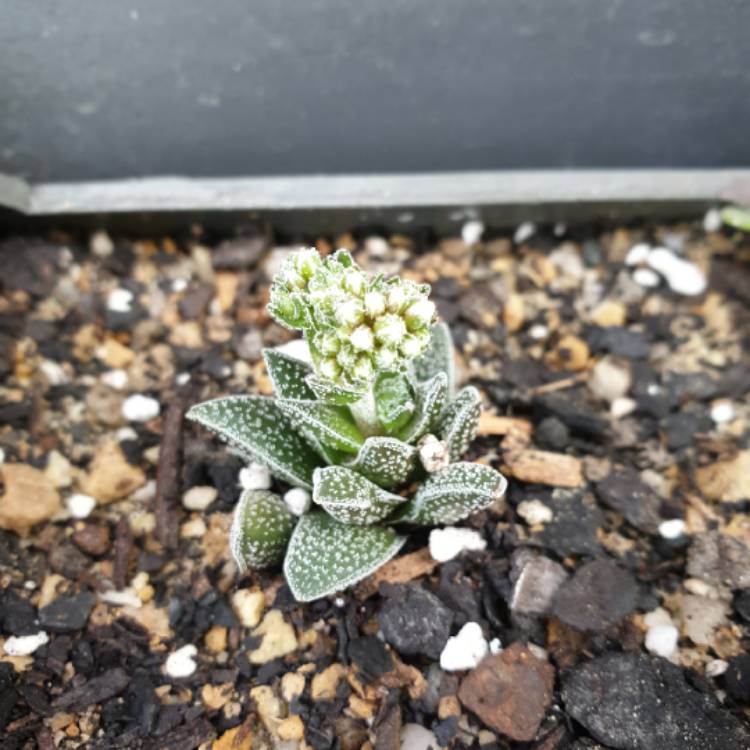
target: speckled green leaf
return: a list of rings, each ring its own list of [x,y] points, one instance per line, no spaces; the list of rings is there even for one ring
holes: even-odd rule
[[[343,523],[362,525],[377,523],[391,513],[399,505],[404,502],[404,498],[386,491],[348,468],[340,466],[330,466],[317,469],[313,476],[313,501],[324,508],[330,515]]]
[[[309,328],[312,324],[312,316],[308,300],[305,294],[298,291],[289,291],[280,284],[272,284],[271,295],[267,310],[273,319],[281,325],[292,330],[301,330]]]
[[[283,413],[295,424],[306,430],[312,431],[316,438],[326,445],[337,450],[356,454],[365,439],[355,424],[347,410],[343,407],[329,405],[318,401],[287,399],[278,399],[276,402]]]
[[[424,435],[434,430],[440,422],[441,417],[445,408],[448,396],[448,375],[442,371],[429,380],[419,384],[417,388],[417,407],[415,416],[411,421],[396,437],[406,442],[414,443]]]
[[[304,399],[314,399],[315,395],[306,382],[306,378],[312,371],[311,365],[277,350],[269,349],[263,349],[264,360],[276,394],[279,398]]]
[[[750,210],[735,206],[727,206],[721,210],[720,214],[723,222],[727,225],[746,232],[750,232]]]
[[[329,404],[342,406],[356,402],[363,396],[364,392],[351,386],[340,385],[318,377],[314,375],[310,375],[306,380],[307,384],[316,398]]]
[[[230,534],[230,547],[235,560],[241,572],[250,569],[269,567],[281,562],[296,522],[296,517],[291,513],[278,495],[264,490],[247,490],[241,496],[234,513]]]
[[[347,465],[355,471],[381,487],[390,489],[406,483],[414,471],[416,465],[417,451],[415,447],[395,438],[389,437],[374,436],[368,438],[360,449],[357,457]]]
[[[448,392],[451,397],[455,387],[455,373],[454,350],[452,338],[449,327],[444,323],[438,323],[432,327],[430,344],[420,356],[414,360],[413,366],[416,377],[422,382],[430,379],[440,372],[444,372],[448,377]]]
[[[374,384],[373,392],[375,400],[377,418],[379,423],[386,432],[393,433],[404,427],[414,415],[416,407],[414,391],[408,378],[404,373],[396,372],[384,372],[379,374]]]
[[[475,463],[459,462],[450,465],[444,469],[429,476],[420,487],[412,500],[400,508],[388,521],[418,525],[452,524],[489,505],[494,501],[502,497],[507,487],[507,481],[500,473],[490,467]]]
[[[287,550],[284,566],[286,580],[295,598],[301,602],[311,601],[340,591],[365,578],[393,557],[406,541],[406,537],[398,535],[393,529],[379,526],[354,526],[341,523],[322,511],[316,511],[302,517],[295,528]]]
[[[297,486],[312,489],[312,473],[321,462],[319,457],[295,430],[279,408],[274,400],[259,396],[230,396],[205,402],[192,407],[187,414],[187,418],[197,421],[215,433],[246,456],[256,459],[267,466],[275,476]]]
[[[448,443],[451,462],[458,461],[476,436],[479,423],[481,408],[481,398],[477,389],[472,386],[468,386],[460,391],[456,397],[448,406],[442,418],[438,436]]]

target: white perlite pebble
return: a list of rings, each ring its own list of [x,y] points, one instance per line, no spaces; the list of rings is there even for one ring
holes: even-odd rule
[[[553,519],[553,512],[547,505],[536,499],[522,501],[517,507],[516,510],[519,516],[530,526],[547,523]]]
[[[627,397],[621,397],[616,399],[611,403],[610,412],[613,418],[620,419],[633,413],[637,407],[637,403],[634,399]]]
[[[533,236],[536,231],[536,225],[532,222],[524,222],[518,226],[514,234],[513,240],[515,244],[522,244]]]
[[[400,739],[400,746],[401,750],[435,750],[440,746],[434,733],[423,726],[415,723],[407,723],[401,728]]]
[[[116,288],[110,292],[107,298],[107,305],[108,309],[114,312],[126,313],[130,311],[134,296],[132,292],[123,288]]]
[[[450,453],[448,445],[446,441],[442,441],[432,434],[427,434],[418,442],[419,455],[422,465],[427,473],[433,473],[447,467],[450,461]]]
[[[651,249],[650,245],[646,243],[636,243],[628,252],[625,259],[625,264],[629,266],[638,265],[647,261]]]
[[[311,363],[312,360],[308,344],[304,339],[294,339],[284,344],[274,348],[275,352],[276,351],[306,362]]]
[[[195,671],[197,667],[195,659],[198,652],[196,646],[188,644],[169,655],[164,665],[165,672],[169,677],[176,678],[183,678],[191,676]]]
[[[637,268],[633,274],[633,280],[642,287],[651,288],[657,287],[660,283],[660,276],[652,270],[647,268]]]
[[[189,372],[180,372],[175,377],[175,384],[178,386],[183,386],[190,382],[191,376]]]
[[[127,387],[128,381],[128,375],[126,371],[122,369],[113,369],[102,374],[100,379],[103,384],[115,390],[123,390]]]
[[[721,229],[723,224],[720,211],[716,208],[711,208],[705,213],[703,221],[703,228],[706,233],[716,232]]]
[[[588,388],[597,399],[611,403],[620,398],[625,397],[631,386],[632,380],[629,364],[627,362],[611,356],[606,356],[597,363],[591,371],[588,380]]]
[[[480,551],[486,549],[486,542],[479,533],[471,529],[452,527],[448,527],[441,529],[434,529],[430,532],[429,541],[429,548],[432,558],[439,562],[446,562],[456,557],[464,551]]]
[[[503,649],[501,641],[499,638],[493,638],[489,643],[489,650],[491,654],[495,654],[500,653]]]
[[[705,668],[705,675],[710,678],[714,678],[720,676],[726,672],[729,666],[727,661],[720,659],[714,659],[707,664]]]
[[[126,399],[122,405],[122,415],[127,421],[144,422],[148,421],[158,416],[160,412],[160,404],[156,399],[140,394],[134,394]]]
[[[440,665],[443,670],[453,672],[474,669],[489,652],[489,646],[483,635],[480,625],[475,622],[469,622],[464,625],[457,635],[449,638],[440,656]]]
[[[99,600],[105,603],[113,606],[132,607],[137,609],[141,608],[143,603],[133,588],[126,588],[121,591],[115,590],[106,591],[99,594]]]
[[[549,335],[549,331],[548,327],[542,324],[535,324],[528,331],[529,335],[533,340],[538,341],[546,339]]]
[[[272,480],[269,470],[263,465],[257,462],[253,462],[239,472],[239,483],[244,490],[266,490],[270,488]]]
[[[301,516],[308,511],[311,505],[311,496],[309,492],[303,488],[297,488],[296,487],[287,491],[283,496],[283,500],[290,512],[297,516]]]
[[[68,377],[64,369],[59,363],[45,358],[39,365],[39,369],[51,386],[58,386],[68,382]]]
[[[218,493],[217,489],[211,486],[195,486],[186,491],[182,499],[183,506],[187,509],[193,511],[201,511],[206,510],[217,497]]]
[[[728,401],[719,401],[712,405],[710,415],[713,421],[717,424],[722,424],[730,422],[735,418],[736,414],[733,404]]]
[[[89,241],[89,250],[95,255],[100,258],[105,258],[111,255],[114,250],[114,244],[110,237],[106,231],[97,231],[92,234]]]
[[[9,656],[28,656],[32,654],[39,648],[49,642],[49,638],[47,633],[42,630],[37,633],[32,635],[18,636],[11,636],[5,642],[3,648],[4,652]]]
[[[661,625],[665,625],[670,626],[674,624],[668,611],[662,607],[657,607],[657,608],[645,614],[643,618],[644,623],[647,629],[653,627]]]
[[[664,538],[670,540],[674,540],[684,536],[686,529],[686,524],[684,520],[680,519],[670,519],[660,523],[658,529],[660,535]]]
[[[462,227],[461,232],[461,236],[464,243],[469,246],[472,246],[478,243],[481,239],[485,229],[484,224],[480,221],[467,221]]]
[[[96,499],[88,495],[82,494],[74,494],[65,500],[68,511],[74,518],[81,519],[87,518],[95,508],[97,503]]]
[[[652,250],[649,254],[647,262],[650,268],[660,273],[666,280],[670,288],[677,293],[686,296],[693,296],[701,294],[705,291],[707,284],[706,277],[698,266],[691,262],[680,258],[667,248],[661,247]]]
[[[659,656],[667,658],[674,654],[677,648],[677,644],[679,637],[679,630],[673,625],[656,625],[649,628],[646,634],[645,645],[647,650]]]

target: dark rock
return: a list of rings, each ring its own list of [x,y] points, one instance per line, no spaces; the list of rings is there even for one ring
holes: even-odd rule
[[[562,421],[555,417],[547,417],[542,420],[536,428],[534,432],[534,441],[541,447],[553,450],[561,451],[568,447],[570,440],[570,433],[567,427]]]
[[[638,593],[637,585],[629,573],[608,560],[598,559],[584,565],[577,570],[571,579],[562,585],[555,598],[552,609],[553,614],[565,623],[581,631],[602,632],[614,625],[636,608]]]
[[[78,548],[71,543],[67,542],[63,542],[53,546],[49,552],[49,563],[53,570],[58,573],[69,579],[74,580],[84,573],[90,564],[90,559],[83,554]]]
[[[355,664],[363,678],[368,682],[374,681],[393,668],[393,661],[381,640],[374,636],[365,636],[353,640],[349,643],[348,652],[349,659]]]
[[[385,640],[403,655],[423,655],[437,660],[449,636],[453,620],[453,613],[433,594],[416,585],[391,586],[387,592],[387,598],[379,615],[379,624]]]
[[[187,320],[194,320],[200,318],[204,313],[207,307],[214,295],[214,290],[212,286],[208,284],[201,284],[186,291],[179,302],[179,308],[181,316]]]
[[[437,595],[447,607],[453,611],[455,619],[455,625],[460,626],[470,621],[479,621],[481,617],[481,608],[480,599],[472,584],[470,579],[463,575],[460,560],[444,564],[440,571],[440,578]]]
[[[552,699],[555,674],[553,666],[535,658],[528,648],[517,641],[499,653],[486,657],[461,683],[458,696],[464,706],[475,713],[486,726],[515,740],[526,742],[534,739]]]
[[[587,342],[593,354],[608,353],[630,359],[646,359],[650,352],[650,343],[646,334],[621,327],[613,326],[606,327],[592,326],[587,331]]]
[[[706,401],[718,396],[718,386],[716,381],[706,373],[675,373],[671,372],[666,374],[665,380],[669,385],[677,403],[682,404],[692,401]]]
[[[744,705],[750,705],[750,654],[741,654],[730,659],[727,669],[723,676],[724,682],[727,692],[732,699],[739,704]]]
[[[86,591],[73,596],[61,596],[39,611],[39,621],[42,628],[50,631],[63,633],[76,631],[85,627],[96,600],[94,594]]]
[[[744,590],[737,593],[733,602],[734,609],[737,613],[745,622],[750,623],[750,590]]]
[[[11,588],[0,593],[0,629],[7,634],[19,636],[36,633],[39,629],[36,625],[37,617],[36,609],[25,599]]]
[[[108,527],[90,523],[87,523],[76,529],[72,537],[73,541],[77,547],[87,554],[96,557],[103,555],[109,550],[110,544],[110,533]]]
[[[714,696],[697,690],[688,683],[681,669],[663,659],[634,654],[617,654],[601,656],[573,670],[563,681],[562,696],[567,712],[598,740],[617,750],[684,750],[692,748],[703,750],[748,750],[750,737],[736,719],[722,708]]]
[[[26,682],[20,684],[18,690],[30,710],[41,716],[50,716],[53,711],[47,696],[47,692],[35,684]]]
[[[8,663],[0,662],[0,731],[4,730],[10,718],[19,696],[13,687],[13,669],[12,665]]]
[[[257,328],[253,327],[246,330],[242,330],[235,333],[232,339],[232,348],[236,355],[242,358],[252,362],[258,361],[261,357],[263,346],[263,339],[262,332]]]
[[[710,431],[713,425],[708,414],[694,411],[682,411],[668,416],[663,420],[662,425],[668,448],[673,451],[681,450],[693,444],[696,433]]]
[[[598,411],[593,408],[586,398],[582,390],[571,390],[564,396],[555,393],[536,396],[533,401],[534,408],[543,415],[553,416],[566,425],[571,432],[578,433],[593,438],[602,438],[608,430],[608,422],[603,419]]]
[[[553,511],[553,518],[534,538],[562,558],[572,555],[587,555],[594,556],[601,553],[601,547],[597,537],[597,529],[604,523],[604,516],[598,508],[585,501],[581,492],[558,490],[553,491],[552,500],[547,504]]]
[[[32,415],[33,405],[31,399],[25,399],[21,401],[0,402],[0,424],[8,425],[14,427],[19,427],[26,428]]]
[[[443,720],[436,722],[431,728],[440,747],[447,747],[456,734],[461,716],[450,716]],[[436,747],[434,750],[438,750]]]
[[[255,236],[253,237],[245,237],[224,241],[217,246],[212,255],[212,264],[215,269],[237,270],[248,268],[255,265],[267,250],[268,244],[266,236]]]
[[[512,577],[514,584],[509,606],[512,612],[526,615],[539,616],[547,613],[560,586],[567,580],[568,574],[561,565],[545,557],[527,553],[524,549],[521,559],[513,560],[516,571]]]
[[[601,502],[624,517],[630,524],[643,531],[650,534],[656,534],[661,518],[660,513],[661,501],[658,495],[641,478],[636,470],[629,468],[625,468],[614,471],[605,479],[596,485],[596,493]]]
[[[714,585],[725,585],[735,589],[750,588],[750,549],[741,539],[715,531],[711,531],[695,535],[688,550],[687,569],[689,576],[700,578]]]
[[[55,701],[54,705],[57,710],[66,710],[81,711],[91,705],[103,702],[122,692],[129,684],[131,679],[124,669],[117,667],[101,674],[78,687],[74,687],[62,695]]]

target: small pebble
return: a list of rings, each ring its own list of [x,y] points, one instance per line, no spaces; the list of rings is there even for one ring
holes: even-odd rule
[[[670,519],[660,523],[658,529],[660,535],[664,538],[670,540],[674,540],[684,536],[686,529],[686,524],[684,520],[680,519]]]
[[[647,243],[638,243],[632,247],[627,254],[625,260],[625,264],[630,266],[638,265],[647,261],[651,248]]]
[[[287,491],[283,496],[283,500],[290,512],[297,516],[301,516],[309,510],[311,503],[311,496],[307,489],[295,487]]]
[[[140,608],[142,605],[142,601],[135,591],[131,588],[126,588],[122,590],[113,590],[101,592],[98,596],[100,601],[109,605],[116,606]]]
[[[39,648],[49,642],[49,638],[47,633],[42,630],[37,633],[32,635],[18,636],[11,636],[5,642],[3,648],[5,653],[10,656],[28,656],[32,654]]]
[[[706,233],[718,232],[722,227],[723,223],[720,210],[714,207],[709,209],[704,216],[703,221],[703,228]]]
[[[57,386],[62,385],[68,382],[68,377],[64,369],[59,363],[52,360],[44,359],[39,365],[39,370],[45,377],[48,383],[52,386]]]
[[[536,225],[532,222],[524,222],[518,226],[514,234],[513,240],[515,244],[522,244],[532,237],[536,231]]]
[[[401,728],[400,739],[400,746],[401,750],[435,750],[440,746],[434,733],[422,725],[414,723],[407,723]]]
[[[101,375],[100,379],[103,384],[115,390],[123,390],[127,387],[128,381],[128,375],[126,371],[122,369],[114,369],[105,372]]]
[[[74,494],[65,500],[68,511],[74,518],[81,519],[87,518],[94,509],[97,503],[96,499],[88,495],[82,494]]]
[[[722,424],[730,422],[735,418],[736,414],[733,404],[728,401],[719,401],[712,405],[710,413],[711,419],[717,424]]]
[[[148,421],[158,416],[160,412],[160,404],[156,399],[140,394],[134,394],[126,399],[122,405],[122,415],[127,421],[144,422]]]
[[[705,675],[710,678],[715,678],[724,674],[727,670],[729,665],[728,662],[722,659],[714,659],[708,663],[705,668]]]
[[[620,397],[613,401],[610,406],[610,414],[615,419],[620,419],[633,413],[637,407],[637,403],[634,399],[627,397]]]
[[[550,508],[539,500],[534,499],[532,500],[524,500],[517,506],[516,510],[519,516],[530,526],[547,523],[553,519],[553,513]]]
[[[461,232],[462,239],[465,244],[469,246],[472,246],[480,242],[485,229],[484,225],[481,221],[475,220],[466,222],[462,227]]]
[[[190,382],[191,377],[189,372],[180,372],[175,377],[175,384],[180,387],[185,385]]]
[[[475,622],[468,622],[461,629],[457,635],[449,638],[440,656],[440,665],[443,670],[451,672],[474,669],[489,652],[489,646],[483,635],[480,625]]]
[[[168,676],[176,679],[189,677],[196,671],[197,665],[195,658],[198,652],[196,645],[188,644],[169,655],[165,663],[165,672]]]
[[[440,440],[435,435],[427,434],[419,442],[418,447],[420,460],[425,470],[429,473],[433,473],[446,467],[450,461],[450,454],[447,442]]]
[[[500,638],[493,638],[489,643],[489,650],[491,654],[496,654],[501,652],[503,647]]]
[[[100,258],[107,258],[114,252],[114,244],[110,237],[106,231],[101,230],[93,233],[89,240],[89,248],[92,254]]]
[[[264,465],[256,462],[252,462],[247,466],[240,470],[239,475],[239,483],[244,490],[266,490],[271,487],[272,479],[270,472]]]
[[[107,298],[107,308],[113,312],[126,313],[130,312],[134,296],[132,292],[123,288],[116,288],[110,292]]]
[[[265,596],[262,591],[252,591],[248,589],[238,589],[232,596],[231,600],[233,609],[240,623],[243,627],[250,628],[256,627],[260,621],[265,608]]]
[[[673,625],[656,625],[649,628],[646,634],[645,643],[646,649],[652,653],[667,658],[674,654],[677,648],[677,644],[679,637],[679,630]]]
[[[439,562],[445,562],[454,558],[465,551],[480,551],[486,549],[486,542],[479,533],[471,529],[454,527],[447,527],[443,529],[434,529],[430,532],[429,541],[429,550],[433,559]]]
[[[531,338],[536,341],[540,341],[546,339],[549,335],[549,331],[548,327],[542,324],[535,324],[529,329],[528,333]]]
[[[680,258],[667,248],[660,247],[652,250],[649,254],[647,262],[650,268],[660,273],[666,280],[669,286],[674,292],[686,296],[693,296],[701,294],[705,291],[707,284],[706,277],[698,266],[687,260]]]
[[[216,488],[209,486],[193,486],[183,496],[182,503],[185,508],[192,511],[202,511],[207,509],[216,498],[218,496],[218,492]]]
[[[647,268],[637,268],[633,274],[633,280],[642,287],[651,288],[657,287],[660,283],[660,276],[652,270]]]

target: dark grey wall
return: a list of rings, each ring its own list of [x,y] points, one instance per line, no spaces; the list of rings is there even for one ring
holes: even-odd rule
[[[746,0],[175,0],[3,0],[0,33],[0,170],[39,181],[173,174],[213,176],[561,167],[750,166],[750,2]]]

